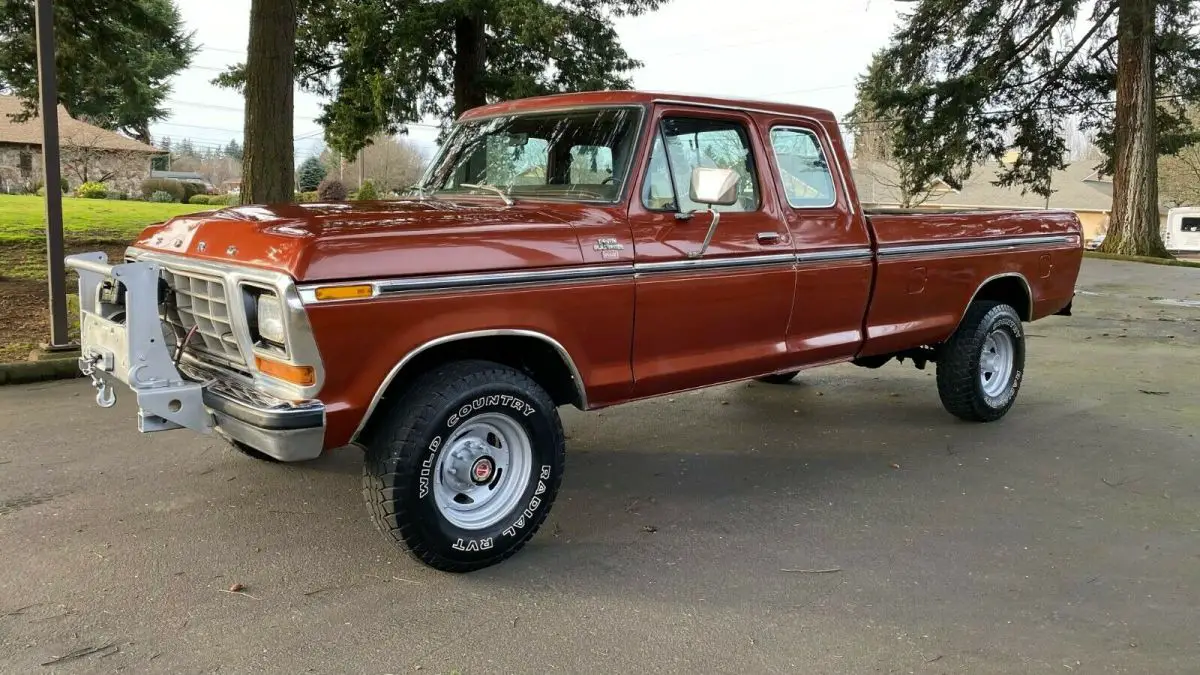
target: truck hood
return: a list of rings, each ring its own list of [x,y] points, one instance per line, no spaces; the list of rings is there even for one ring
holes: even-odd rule
[[[212,261],[282,271],[299,281],[366,279],[409,275],[513,269],[577,264],[583,260],[578,241],[566,219],[546,211],[543,205],[517,203],[510,207],[476,201],[412,200],[401,201],[241,206],[177,217],[146,229],[134,244],[136,248]]]

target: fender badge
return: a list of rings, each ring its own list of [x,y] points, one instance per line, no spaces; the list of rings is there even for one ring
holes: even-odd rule
[[[230,245],[226,250],[226,254],[229,256],[236,256],[237,252],[238,252],[236,246]]]
[[[615,238],[606,237],[597,239],[592,249],[599,252],[602,259],[618,259],[620,254],[618,252],[624,250],[624,246]]]
[[[206,242],[202,241],[200,243],[199,241],[197,248],[198,252],[203,252],[205,251],[207,247]]]
[[[615,238],[598,238],[594,245],[593,249],[597,251],[617,251],[624,250],[624,246]]]

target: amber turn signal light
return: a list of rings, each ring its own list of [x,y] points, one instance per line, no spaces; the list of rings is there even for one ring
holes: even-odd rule
[[[301,386],[310,386],[315,384],[315,370],[310,366],[297,366],[272,360],[257,356],[256,360],[257,368],[261,373]]]
[[[315,296],[318,301],[370,298],[374,293],[374,288],[370,285],[355,285],[353,286],[342,286],[318,287],[315,291]]]

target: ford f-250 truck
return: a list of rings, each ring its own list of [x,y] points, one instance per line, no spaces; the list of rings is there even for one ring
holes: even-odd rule
[[[545,519],[563,478],[565,439],[557,408],[566,404],[589,410],[695,388],[754,378],[780,384],[807,367],[847,362],[874,369],[893,359],[936,363],[938,392],[947,411],[967,421],[995,421],[1010,411],[1022,382],[1026,358],[1023,323],[1070,312],[1082,251],[1080,223],[1070,212],[872,213],[860,207],[836,119],[827,111],[790,105],[635,92],[596,92],[497,103],[469,111],[458,121],[410,198],[394,201],[240,206],[175,218],[145,231],[120,263],[109,264],[102,253],[69,257],[80,278],[83,370],[94,379],[101,405],[112,405],[113,388],[125,384],[136,394],[141,431],[183,428],[219,434],[249,454],[284,461],[313,459],[328,449],[356,444],[365,450],[363,489],[370,517],[387,538],[439,570],[466,571],[497,563],[520,549]]]

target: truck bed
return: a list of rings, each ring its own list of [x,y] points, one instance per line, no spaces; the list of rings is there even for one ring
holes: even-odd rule
[[[867,216],[877,257],[875,284],[866,320],[866,335],[860,356],[887,354],[919,344],[937,344],[951,335],[969,303],[981,293],[1003,293],[1007,297],[1025,297],[1016,305],[1024,320],[1034,320],[1056,313],[1072,302],[1075,281],[1082,258],[1081,230],[1078,218],[1070,211],[967,211],[948,213],[906,212],[902,213],[874,211]]]

